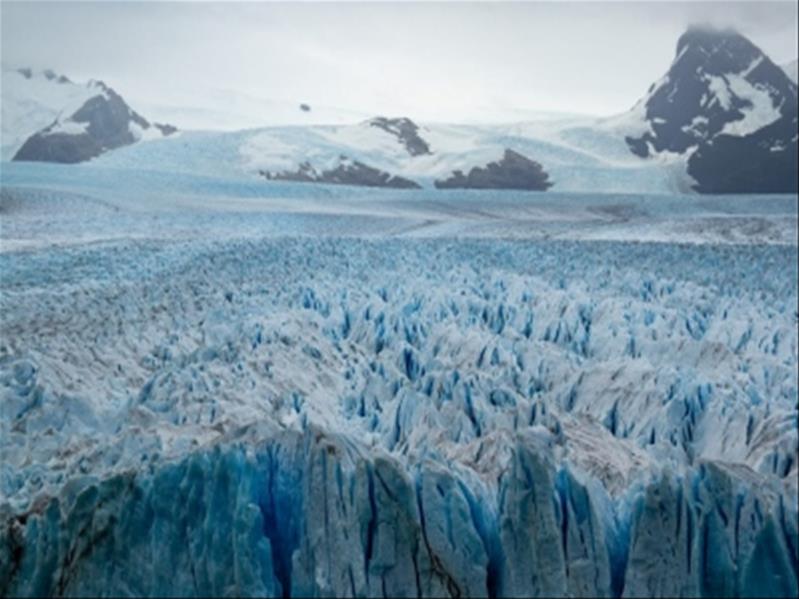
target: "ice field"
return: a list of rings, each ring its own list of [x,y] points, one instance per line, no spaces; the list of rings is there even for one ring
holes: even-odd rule
[[[515,596],[796,596],[799,583],[797,312],[797,197],[713,196],[375,190],[267,182],[256,178],[128,169],[101,161],[78,167],[3,163],[0,196],[0,595]]]

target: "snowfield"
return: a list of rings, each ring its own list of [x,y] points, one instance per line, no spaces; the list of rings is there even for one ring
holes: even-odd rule
[[[99,162],[77,167],[3,163],[0,196],[0,407],[0,595],[523,596],[796,596],[798,567],[797,461],[797,197],[709,196],[364,190],[118,168]]]

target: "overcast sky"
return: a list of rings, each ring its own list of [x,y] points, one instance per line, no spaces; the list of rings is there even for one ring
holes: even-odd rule
[[[2,61],[10,66],[50,67],[75,79],[101,78],[127,96],[151,103],[180,103],[220,90],[290,102],[304,102],[348,108],[371,114],[407,115],[424,120],[480,120],[481,115],[527,110],[608,115],[628,109],[669,66],[679,34],[691,23],[704,22],[737,28],[780,64],[797,57],[797,7],[795,2],[625,2],[435,3],[383,2],[359,3],[109,2],[79,3],[9,2],[2,0]]]

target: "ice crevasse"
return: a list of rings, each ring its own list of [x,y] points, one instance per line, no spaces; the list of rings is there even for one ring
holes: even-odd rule
[[[299,239],[150,247],[146,244],[64,250],[56,263],[36,252],[0,264],[8,282],[1,300],[13,338],[0,355],[3,463],[0,472],[0,594],[16,596],[66,595],[433,596],[793,596],[797,595],[796,268],[784,250],[763,246],[726,248],[629,244],[321,240]],[[85,265],[75,281],[71,264]]]

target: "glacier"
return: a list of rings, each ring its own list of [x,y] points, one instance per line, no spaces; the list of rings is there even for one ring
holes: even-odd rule
[[[242,181],[106,169],[101,164],[82,167],[2,164],[0,265],[0,594],[7,596],[571,596],[610,597],[795,596],[799,588],[797,311],[796,196],[697,197],[656,195],[397,192],[276,184],[265,187]]]

